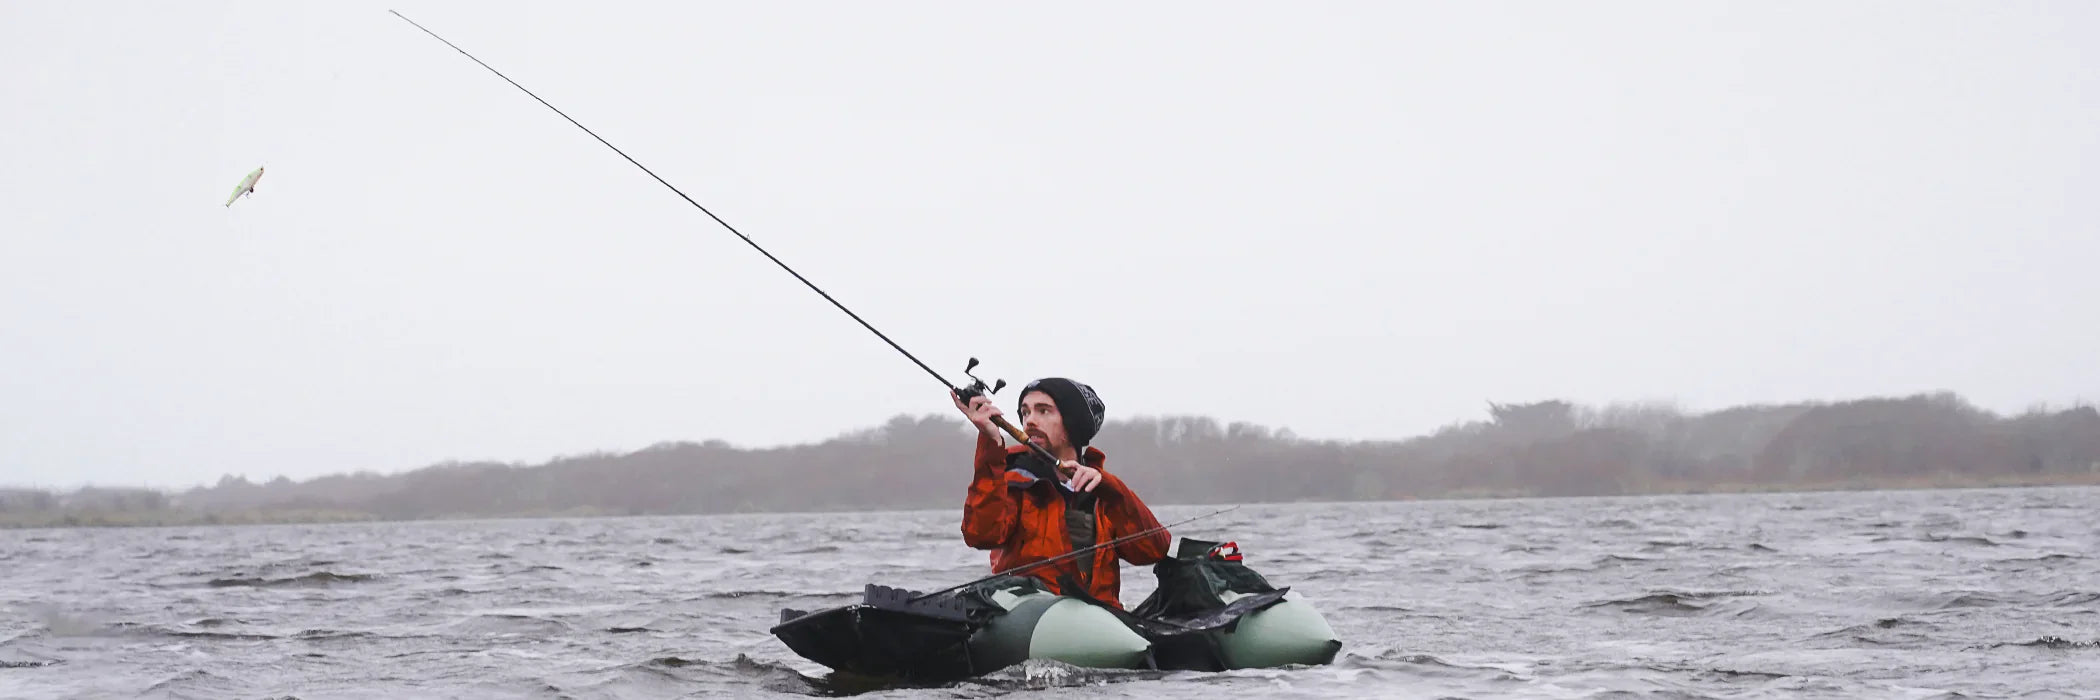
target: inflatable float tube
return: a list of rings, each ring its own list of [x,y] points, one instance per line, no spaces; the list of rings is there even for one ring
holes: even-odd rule
[[[1050,660],[1085,668],[1216,671],[1330,663],[1343,645],[1323,618],[1307,601],[1285,598],[1288,589],[1273,588],[1239,561],[1236,546],[1185,539],[1177,555],[1154,566],[1161,585],[1145,602],[1128,613],[1084,596],[1051,594],[1036,579],[1008,576],[921,601],[919,592],[867,584],[861,603],[813,612],[786,609],[771,632],[800,656],[840,672],[921,682],[941,682],[985,674],[1029,660]]]

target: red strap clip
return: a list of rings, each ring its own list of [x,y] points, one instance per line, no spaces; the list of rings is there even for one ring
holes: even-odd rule
[[[1234,540],[1213,547],[1208,554],[1210,557],[1228,561],[1242,561],[1243,557],[1237,544]]]

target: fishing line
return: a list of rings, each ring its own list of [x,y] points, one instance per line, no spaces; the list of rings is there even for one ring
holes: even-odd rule
[[[547,107],[612,150],[718,223],[864,327],[967,402],[973,397],[987,393],[985,382],[968,373],[979,363],[972,357],[964,372],[976,381],[965,387],[958,387],[907,350],[744,234],[625,152],[539,96],[457,45],[394,10],[388,11],[477,63]],[[1029,441],[1025,433],[1000,416],[995,416],[990,421],[1038,455],[1056,464],[1060,460],[1045,448]],[[1001,380],[988,391],[995,394],[1006,383]],[[1090,498],[1089,494],[1081,496],[1082,500]]]
[[[388,11],[442,42],[532,97],[612,150],[718,223],[865,327],[951,390],[959,389],[941,375],[799,273],[692,198],[611,143],[523,86],[463,49],[396,11]]]

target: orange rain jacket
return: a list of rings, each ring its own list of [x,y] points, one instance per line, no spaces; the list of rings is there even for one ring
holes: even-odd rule
[[[1025,444],[1002,447],[999,441],[979,432],[974,460],[975,472],[966,500],[961,528],[967,546],[990,551],[991,568],[995,573],[1066,554],[1074,550],[1067,526],[1067,498],[1058,485],[1018,468],[1008,470],[1013,459],[1031,452]],[[1052,593],[1062,593],[1058,579],[1065,575],[1080,583],[1091,597],[1121,609],[1119,559],[1140,566],[1156,563],[1168,554],[1172,534],[1164,530],[1023,573],[1041,580]],[[1093,490],[1098,496],[1093,509],[1095,545],[1161,526],[1144,502],[1118,478],[1104,470],[1105,454],[1091,446],[1086,448],[1079,461],[1102,472],[1102,481]]]

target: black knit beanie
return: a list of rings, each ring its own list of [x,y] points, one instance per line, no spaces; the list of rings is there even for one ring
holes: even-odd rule
[[[1050,396],[1062,417],[1067,437],[1075,448],[1085,448],[1101,428],[1105,418],[1105,405],[1091,387],[1068,379],[1052,377],[1035,380],[1026,385],[1020,395],[1024,400],[1028,393],[1040,391]]]

